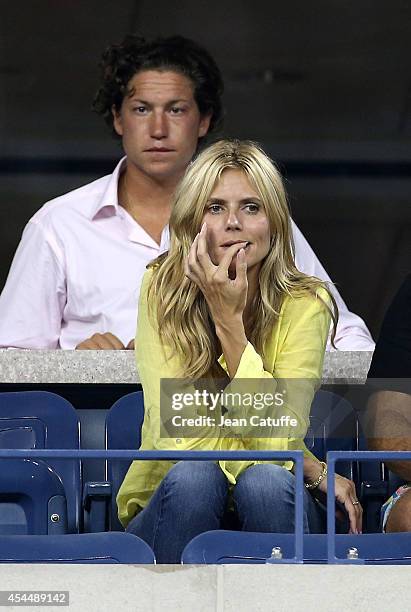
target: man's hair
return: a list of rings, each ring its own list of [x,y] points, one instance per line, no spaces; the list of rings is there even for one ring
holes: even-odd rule
[[[93,103],[93,110],[104,117],[106,122],[117,136],[113,124],[112,106],[119,113],[124,97],[131,94],[128,85],[135,74],[143,70],[168,70],[180,73],[187,77],[192,81],[194,88],[194,98],[202,116],[210,114],[211,118],[209,132],[218,128],[222,121],[223,113],[221,98],[223,90],[223,81],[219,68],[209,53],[194,41],[181,36],[162,37],[152,40],[148,40],[136,35],[127,35],[121,43],[111,45],[104,51],[100,65],[102,72],[101,85],[96,94]]]
[[[202,225],[207,203],[223,173],[228,169],[241,170],[259,195],[270,226],[271,247],[261,266],[257,294],[252,305],[251,333],[249,339],[260,354],[264,356],[265,344],[277,323],[284,298],[288,295],[309,294],[321,300],[329,311],[334,322],[332,339],[334,339],[338,313],[334,299],[323,281],[300,272],[295,266],[291,222],[286,193],[280,173],[271,160],[257,144],[251,141],[221,140],[206,148],[189,166],[175,193],[170,220],[170,250],[149,264],[153,270],[148,289],[148,303],[158,328],[162,346],[171,348],[172,355],[179,357],[183,369],[178,375],[195,379],[210,375],[221,351],[205,298],[198,286],[185,275],[185,263],[194,240]]]

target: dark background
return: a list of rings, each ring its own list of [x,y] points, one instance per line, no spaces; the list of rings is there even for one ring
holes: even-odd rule
[[[111,171],[122,152],[99,117],[90,112],[91,101],[98,84],[97,66],[103,49],[111,42],[119,42],[127,32],[138,32],[146,36],[178,34],[190,36],[208,48],[221,67],[226,84],[225,103],[227,115],[223,135],[257,139],[278,163],[286,177],[293,215],[351,309],[364,317],[373,334],[377,335],[385,309],[411,265],[411,4],[403,0],[376,0],[252,1],[124,1],[68,0],[11,2],[0,1],[0,287],[4,284],[13,254],[26,221],[45,201]]]

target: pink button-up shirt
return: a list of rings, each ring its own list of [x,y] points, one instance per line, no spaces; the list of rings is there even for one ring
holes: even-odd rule
[[[118,177],[126,162],[122,159],[113,173],[46,203],[28,222],[13,261],[7,281],[0,298],[0,347],[72,349],[95,333],[112,332],[126,345],[135,335],[140,284],[147,264],[168,248],[169,240],[168,226],[163,230],[159,246],[118,203]],[[341,350],[374,350],[372,339],[362,319],[349,311],[338,292],[334,290],[340,313],[336,344]],[[298,228],[293,224],[297,267],[308,274],[329,280],[324,269]]]
[[[80,342],[96,333],[112,332],[126,345],[135,336],[138,299],[141,280],[148,263],[168,248],[169,236],[168,227],[163,230],[160,247],[118,203],[117,189],[119,176],[125,160],[121,160],[112,174],[46,203],[32,218],[27,225],[15,255],[5,287],[0,297],[0,345],[25,348],[54,348],[73,349]]]

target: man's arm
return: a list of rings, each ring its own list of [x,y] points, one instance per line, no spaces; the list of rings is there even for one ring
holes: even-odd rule
[[[377,391],[370,398],[367,406],[366,423],[366,434],[368,441],[369,450],[388,451],[411,451],[411,396],[405,393],[394,391]],[[386,463],[387,467],[399,476],[411,482],[411,461],[395,461]]]
[[[12,263],[6,284],[0,297],[0,347],[6,347],[40,349],[49,349],[58,348],[64,307],[66,302],[66,288],[64,267],[57,246],[37,223],[29,222],[25,229]]]
[[[0,348],[49,349],[60,349],[60,339],[67,299],[65,257],[57,238],[53,233],[31,220],[26,227],[12,263],[6,284],[0,296]],[[78,344],[76,348],[98,350],[134,349],[134,338],[125,346],[114,334],[108,333],[95,333]]]
[[[135,346],[135,342],[132,338],[127,345],[126,347],[117,336],[109,332],[104,333],[96,333],[89,338],[79,343],[75,348],[78,350],[134,350]]]
[[[405,280],[394,298],[385,316],[368,375],[369,383],[379,389],[370,397],[367,407],[365,431],[369,446],[372,450],[411,451],[411,286],[411,274]],[[402,478],[411,481],[411,462],[387,462],[388,467]]]
[[[349,311],[344,301],[339,293],[333,285],[330,278],[302,233],[293,221],[292,223],[293,235],[295,247],[295,253],[296,265],[299,270],[309,275],[317,277],[330,283],[330,288],[338,306],[339,318],[336,334],[335,343],[337,349],[349,351],[370,351],[374,350],[374,343],[370,333],[364,322],[360,317]],[[330,341],[327,346],[327,350],[331,349]]]

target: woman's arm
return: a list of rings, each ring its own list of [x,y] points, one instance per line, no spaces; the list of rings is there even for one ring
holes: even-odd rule
[[[335,474],[335,494],[336,500],[343,504],[348,514],[350,523],[349,533],[361,533],[362,527],[362,517],[363,511],[361,505],[358,501],[354,482],[338,474]],[[319,482],[313,489],[313,493],[327,494],[327,479],[325,465],[311,456],[304,456],[304,478],[307,484]]]

